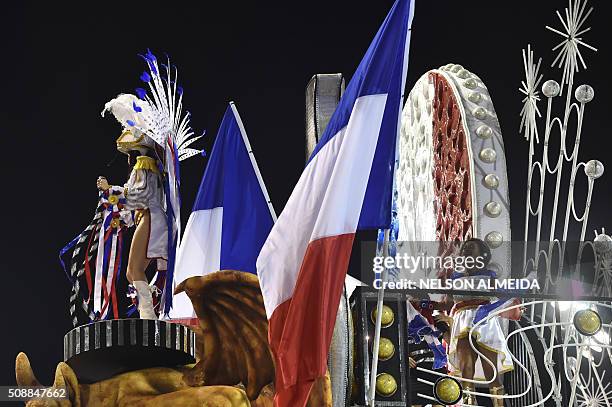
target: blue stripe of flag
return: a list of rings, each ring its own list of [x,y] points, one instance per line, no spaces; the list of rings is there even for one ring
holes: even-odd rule
[[[309,162],[320,151],[323,146],[348,124],[356,100],[362,96],[378,94],[387,94],[387,101],[371,171],[358,226],[358,229],[367,229],[388,228],[391,222],[391,204],[395,159],[395,153],[401,105],[404,89],[405,76],[407,68],[407,49],[409,41],[409,30],[413,13],[413,0],[397,0],[384,21],[352,78],[320,140],[310,157]]]
[[[220,127],[192,211],[197,211],[222,207],[223,211],[220,268],[256,273],[256,259],[273,225],[273,219],[243,138],[238,121],[230,105],[226,111]]]

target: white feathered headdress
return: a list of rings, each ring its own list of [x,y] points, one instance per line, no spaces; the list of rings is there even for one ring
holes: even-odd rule
[[[107,111],[112,113],[122,126],[127,129],[133,128],[142,129],[143,132],[146,132],[147,122],[151,115],[151,109],[148,102],[138,99],[135,95],[129,94],[120,94],[115,98],[106,103],[101,114],[103,118]]]
[[[137,97],[130,95],[120,95],[105,105],[105,111],[109,109],[126,129],[135,128],[144,133],[164,149],[171,143],[177,154],[180,161],[200,153],[203,151],[187,147],[203,136],[195,136],[190,124],[190,113],[182,111],[182,100],[183,90],[177,83],[178,72],[175,67],[172,67],[169,60],[163,66],[165,73],[161,73],[155,55],[149,51],[143,56],[149,69],[141,74],[140,79],[149,86],[149,92],[142,88],[136,88]]]
[[[101,114],[103,117],[107,111],[111,113],[124,128],[124,132],[121,137],[117,140],[118,148],[126,131],[128,131],[134,135],[134,138],[143,138],[138,143],[139,146],[145,146],[153,150],[155,144],[154,140],[147,136],[148,131],[147,124],[151,117],[151,109],[148,102],[138,99],[135,95],[129,94],[120,94],[120,95],[106,103]]]

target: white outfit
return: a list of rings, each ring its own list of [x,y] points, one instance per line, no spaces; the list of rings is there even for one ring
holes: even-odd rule
[[[149,238],[147,246],[147,258],[152,259],[160,259],[167,260],[168,254],[168,236],[167,232],[168,228],[166,215],[164,209],[164,197],[162,181],[160,176],[156,168],[151,163],[155,159],[145,156],[139,156],[127,182],[124,187],[124,192],[126,199],[125,208],[130,211],[148,209],[150,213],[150,221]]]
[[[500,323],[500,318],[497,316],[488,319],[481,323],[472,331],[473,343],[498,354],[497,361],[497,372],[500,374],[514,369],[512,358],[506,343],[504,342],[505,336]],[[448,352],[449,373],[460,376],[461,374],[459,360],[457,353],[457,348],[458,340],[462,338],[467,338],[474,324],[474,318],[476,314],[478,305],[458,309],[453,316],[453,325],[451,328],[451,339]],[[470,296],[455,296],[455,302],[474,300],[482,300],[491,301],[491,297],[476,295]],[[485,379],[482,369],[482,364],[487,363],[479,359],[476,367],[474,379],[481,380]],[[483,276],[467,276],[459,278],[467,278],[475,280],[491,278]]]

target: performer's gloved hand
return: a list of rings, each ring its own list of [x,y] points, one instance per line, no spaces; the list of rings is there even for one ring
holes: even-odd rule
[[[109,189],[110,187],[109,183],[108,182],[105,177],[100,176],[97,180],[97,188],[100,190],[105,191]]]

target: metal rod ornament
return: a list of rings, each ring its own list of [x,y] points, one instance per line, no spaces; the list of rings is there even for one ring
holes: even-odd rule
[[[372,363],[370,371],[370,379],[369,398],[368,405],[371,407],[375,407],[376,384],[376,380],[378,365],[378,356],[380,344],[380,337],[382,324],[382,320],[384,296],[385,287],[384,283],[387,276],[387,268],[383,266],[383,270],[381,276],[381,287],[378,291],[375,332],[372,350]],[[384,233],[383,248],[383,256],[388,256],[389,229],[386,229]]]

